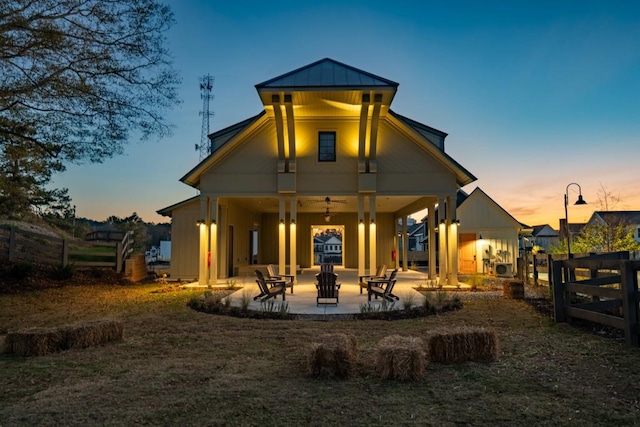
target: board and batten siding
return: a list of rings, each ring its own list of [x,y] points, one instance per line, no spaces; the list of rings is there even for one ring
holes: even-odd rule
[[[170,275],[172,279],[189,280],[197,280],[198,270],[199,232],[196,223],[200,217],[200,200],[195,200],[190,203],[174,209],[172,212],[171,231],[172,239],[171,243],[172,247],[172,255],[170,263]]]

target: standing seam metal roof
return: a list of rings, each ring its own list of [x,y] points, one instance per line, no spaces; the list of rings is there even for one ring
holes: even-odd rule
[[[297,88],[332,87],[378,87],[397,88],[398,83],[394,82],[328,58],[326,58],[266,81],[255,85],[256,89]]]

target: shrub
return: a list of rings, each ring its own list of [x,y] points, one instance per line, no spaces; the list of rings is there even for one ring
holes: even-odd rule
[[[28,278],[34,275],[36,271],[36,268],[34,264],[27,262],[20,262],[13,265],[9,271],[9,275],[13,278],[21,280]]]
[[[57,266],[52,270],[51,275],[54,280],[68,280],[72,278],[76,272],[76,267],[72,264],[68,264],[64,266],[62,265]]]

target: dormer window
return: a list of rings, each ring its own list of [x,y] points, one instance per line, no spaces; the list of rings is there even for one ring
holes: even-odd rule
[[[336,162],[336,132],[322,131],[318,133],[318,162]]]

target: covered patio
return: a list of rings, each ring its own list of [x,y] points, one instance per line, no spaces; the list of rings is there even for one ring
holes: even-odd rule
[[[338,276],[338,281],[341,285],[338,304],[316,304],[317,293],[315,285],[315,274],[319,273],[319,266],[303,270],[303,274],[298,274],[293,295],[288,288],[285,300],[291,314],[312,315],[344,315],[360,313],[362,304],[369,304],[374,308],[383,304],[381,299],[372,298],[369,303],[366,289],[360,294],[358,269],[335,267],[335,272]],[[406,271],[398,271],[396,284],[393,291],[400,299],[390,306],[402,309],[407,301],[410,300],[414,306],[423,304],[424,297],[413,289],[421,285],[428,286],[428,274],[420,271],[410,270]],[[252,299],[259,291],[254,275],[244,275],[231,278],[242,288],[230,295],[234,306],[241,306],[243,295],[248,290],[251,297],[250,310],[261,310],[264,303]],[[282,304],[282,297],[278,295],[275,299],[276,304]],[[446,286],[442,289],[455,290],[456,286]],[[460,288],[467,288],[468,286],[461,283]],[[220,280],[219,285],[224,285]]]

